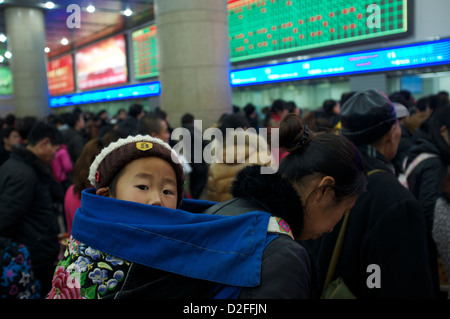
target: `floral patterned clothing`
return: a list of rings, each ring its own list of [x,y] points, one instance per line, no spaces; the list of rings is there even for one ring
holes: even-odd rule
[[[100,299],[120,291],[126,274],[131,264],[130,262],[115,257],[95,249],[71,237],[63,257],[60,261],[56,269],[52,282],[52,288],[46,299]]]
[[[39,281],[34,276],[31,263],[29,250],[25,245],[16,243],[9,239],[0,237],[0,299],[40,299],[41,293],[41,286]]]

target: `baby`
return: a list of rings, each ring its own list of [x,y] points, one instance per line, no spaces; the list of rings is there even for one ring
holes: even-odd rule
[[[181,161],[176,153],[168,144],[157,138],[139,135],[138,136],[121,139],[102,150],[91,165],[89,179],[92,185],[96,186],[96,194],[139,203],[177,209],[182,200],[185,177]]]
[[[274,227],[270,214],[262,211],[253,211],[237,216],[224,216],[201,213],[215,203],[198,200],[184,200],[181,207],[185,177],[181,160],[168,144],[157,138],[140,135],[119,140],[104,148],[90,166],[89,180],[95,188],[82,190],[81,206],[76,213],[68,246],[54,273],[49,299],[156,298],[200,299],[205,298],[238,298],[242,287],[262,286],[261,271],[263,255],[266,246],[277,236],[284,236],[293,242],[292,235],[288,229],[281,229],[276,218]],[[288,260],[295,264],[295,259]]]

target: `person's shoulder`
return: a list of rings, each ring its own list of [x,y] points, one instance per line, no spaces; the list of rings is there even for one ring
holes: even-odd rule
[[[276,255],[282,251],[288,251],[295,254],[297,256],[307,255],[306,249],[299,243],[293,239],[289,235],[280,234],[269,243],[266,248],[264,252],[264,257],[267,258],[273,255]]]
[[[399,182],[398,177],[394,174],[388,171],[381,171],[368,176],[367,192],[360,197],[369,197],[373,205],[380,204],[386,206],[393,204],[397,204],[406,201],[410,201],[415,204],[419,205],[413,194],[405,187]]]

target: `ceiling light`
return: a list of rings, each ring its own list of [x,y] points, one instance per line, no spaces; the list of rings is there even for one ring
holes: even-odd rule
[[[0,55],[0,62],[1,64],[4,60],[4,57]]]
[[[95,12],[95,7],[93,5],[89,5],[86,9],[87,12],[91,13]]]
[[[10,59],[12,57],[12,53],[9,51],[5,51],[4,56],[8,59]]]
[[[45,53],[49,53],[50,52],[50,48],[49,47],[45,47],[44,50]]]
[[[49,1],[45,3],[45,7],[49,9],[53,9],[55,6],[55,4],[53,2]]]
[[[6,42],[7,38],[2,32],[0,35],[0,42]]]
[[[129,9],[124,10],[123,13],[125,16],[131,16],[133,14],[132,10],[128,8]]]
[[[61,41],[62,46],[63,45],[67,45],[69,43],[68,39],[64,37]]]

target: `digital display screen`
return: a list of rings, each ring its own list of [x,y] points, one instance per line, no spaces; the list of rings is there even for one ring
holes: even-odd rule
[[[73,59],[71,54],[49,61],[47,68],[47,75],[49,94],[52,96],[64,94],[75,91],[74,73],[73,66]]]
[[[376,50],[363,51],[326,57],[316,58],[294,62],[231,70],[230,75],[230,86],[245,86],[277,82],[299,80],[313,78],[338,76],[343,75],[384,71],[399,69],[414,68],[437,65],[450,64],[450,39],[439,40]],[[122,99],[129,99],[138,97],[159,95],[161,91],[161,85],[159,81],[149,83],[74,94],[50,98],[50,107],[55,107]],[[407,86],[412,84],[420,89],[417,79],[412,82],[404,77],[401,84]]]
[[[123,83],[127,82],[126,46],[124,34],[122,34],[107,39],[77,51],[75,56],[78,88],[82,90]]]
[[[135,77],[137,79],[142,79],[159,75],[158,74],[158,66],[157,43],[157,33],[156,24],[148,27],[132,32],[133,58]]]
[[[140,84],[102,90],[91,91],[56,97],[51,97],[49,103],[51,107],[58,107],[90,103],[110,101],[145,97],[159,95],[161,91],[161,87],[160,82],[156,81],[150,83]]]
[[[12,95],[13,91],[12,86],[12,75],[9,67],[7,66],[0,66],[0,95]]]
[[[407,32],[407,0],[357,0],[353,1],[343,0],[228,0],[229,22],[229,33],[231,62],[294,52],[309,49],[402,33]]]
[[[304,60],[300,61],[242,69],[238,69],[230,71],[230,82],[232,86],[252,85],[275,82],[334,76],[361,73],[368,73],[380,71],[386,71],[395,69],[412,68],[450,63],[450,39],[449,39],[395,47],[378,50],[363,51],[339,55]]]

